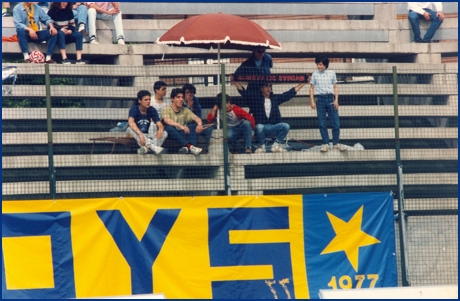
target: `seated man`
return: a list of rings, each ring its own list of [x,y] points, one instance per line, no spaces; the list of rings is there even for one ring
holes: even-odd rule
[[[96,39],[96,20],[113,20],[118,41],[118,44],[125,44],[124,38],[125,38],[123,29],[122,18],[122,13],[119,8],[119,2],[86,2],[88,9],[88,24],[90,43],[93,44],[99,44]],[[110,8],[111,5],[114,8]]]
[[[194,85],[192,84],[187,84],[183,85],[182,89],[184,92],[184,102],[183,106],[189,109],[196,115],[200,118],[202,118],[202,107],[200,103],[199,104],[199,99],[195,96],[196,94],[196,89]]]
[[[163,131],[165,130],[155,109],[150,106],[151,98],[151,92],[144,90],[140,90],[137,95],[137,105],[133,106],[129,111],[128,124],[129,126],[126,132],[132,136],[137,142],[140,147],[137,152],[140,154],[145,154],[150,151],[157,155],[163,151],[162,144],[167,137],[167,133]]]
[[[45,40],[47,43],[47,49],[45,62],[49,64],[53,64],[55,63],[51,58],[57,42],[57,33],[58,33],[53,24],[53,20],[37,5],[30,2],[21,2],[16,5],[13,10],[13,14],[14,24],[17,32],[18,42],[24,57],[24,63],[32,63],[32,61],[29,57],[28,42],[41,43]],[[43,30],[39,30],[39,26],[40,22],[44,23],[49,29]]]
[[[281,94],[273,94],[271,90],[272,85],[268,82],[263,82],[260,86],[260,93],[250,104],[250,111],[254,118],[256,123],[255,136],[258,146],[254,153],[265,153],[265,138],[277,138],[271,148],[271,152],[285,152],[286,150],[282,146],[283,141],[287,135],[290,129],[289,124],[281,122],[281,116],[279,108],[279,105],[292,99],[296,94],[306,83],[302,83]],[[246,91],[239,82],[234,82],[240,93],[244,96]]]
[[[230,96],[226,95],[226,107],[227,129],[227,139],[230,144],[234,144],[240,138],[244,139],[245,145],[245,153],[252,153],[252,131],[255,127],[255,123],[254,119],[251,115],[241,108],[231,103]],[[213,108],[208,115],[207,119],[208,123],[212,123],[216,119],[218,111],[220,116],[222,116],[222,112],[221,108],[222,104],[222,93],[218,93],[216,97],[216,102]]]
[[[442,2],[408,2],[408,17],[414,36],[414,41],[417,43],[430,43],[437,30],[440,26],[444,19],[444,15],[442,12]],[[422,39],[420,31],[419,19],[424,19],[431,22],[430,26]]]
[[[161,81],[156,81],[153,86],[154,93],[155,93],[153,98],[151,102],[151,106],[155,108],[160,116],[161,116],[162,110],[163,108],[171,105],[171,101],[169,99],[165,98],[165,96],[167,92],[167,85],[165,82]]]
[[[197,116],[201,119],[202,117],[202,107],[200,103],[198,98],[194,95],[196,95],[196,89],[194,85],[192,84],[186,84],[181,88],[184,92],[184,102],[183,106],[189,109]],[[213,128],[206,128],[203,132],[203,134],[205,138],[206,144],[209,145],[210,140]]]
[[[199,133],[203,132],[202,120],[191,111],[183,106],[184,98],[184,94],[183,90],[179,88],[172,89],[170,96],[171,98],[171,105],[162,109],[162,118],[165,124],[166,124],[165,129],[171,139],[177,142],[181,147],[179,153],[185,154],[190,153],[197,155],[201,153],[202,148],[196,147]]]

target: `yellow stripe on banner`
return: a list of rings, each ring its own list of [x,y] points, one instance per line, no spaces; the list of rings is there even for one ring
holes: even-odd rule
[[[271,265],[255,265],[253,266],[242,266],[220,267],[212,267],[209,269],[211,278],[214,281],[220,281],[243,280],[258,280],[273,279],[273,269]]]
[[[230,244],[242,244],[273,243],[277,243],[290,242],[291,230],[287,229],[285,230],[229,230],[229,236]]]

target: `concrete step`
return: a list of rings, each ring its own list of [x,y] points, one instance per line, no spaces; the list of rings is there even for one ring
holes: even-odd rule
[[[173,65],[127,66],[101,65],[84,65],[72,66],[56,64],[48,66],[52,76],[58,76],[95,77],[105,77],[109,78],[116,77],[149,77],[151,78],[163,76],[176,77],[185,77],[212,76],[220,73],[220,67],[217,63],[211,64],[204,64],[204,61],[191,61],[190,64]],[[332,71],[333,69],[338,76],[392,76],[393,67],[396,66],[398,75],[434,75],[449,76],[458,74],[458,63],[440,64],[426,64],[400,63],[376,63],[364,62],[342,63],[334,62],[329,64]],[[272,74],[284,74],[311,73],[317,70],[314,62],[288,62],[276,63],[275,61],[274,66],[271,70]],[[44,76],[45,68],[43,64],[3,63],[2,67],[17,67],[17,75],[25,75]],[[225,62],[225,71],[227,75],[233,74],[240,65],[240,63],[231,63]],[[245,53],[245,58],[250,54]],[[113,45],[117,47],[120,45]]]
[[[192,181],[188,179],[144,179],[141,186],[138,179],[114,180],[104,180],[58,181],[56,184],[56,193],[60,194],[69,193],[129,192],[156,191],[222,191],[224,187],[223,177],[216,179],[200,179],[200,181]],[[300,189],[308,186],[309,188],[326,187],[358,187],[363,186],[384,187],[396,185],[396,175],[392,174],[384,175],[355,175],[300,177],[291,177],[263,179],[232,179],[232,189],[240,192],[245,191],[253,191],[255,186],[259,190],[266,191],[284,189]],[[423,173],[421,174],[404,174],[405,185],[458,185],[458,173]],[[45,181],[39,182],[28,182],[2,183],[2,195],[8,195],[49,194],[49,182]]]
[[[458,139],[458,128],[400,128],[399,133],[400,139]],[[114,137],[125,137],[127,133],[115,132],[58,132],[53,134],[53,144],[70,144],[74,143],[83,144],[92,144],[91,138]],[[382,139],[393,139],[395,134],[393,128],[365,128],[361,129],[341,129],[340,136],[341,140]],[[2,145],[14,145],[47,144],[48,136],[46,132],[38,133],[2,133]],[[290,130],[287,137],[298,140],[321,140],[318,129],[300,129],[298,130]],[[99,141],[95,143],[112,143],[110,142]],[[331,131],[329,128],[329,134],[331,138]]]
[[[137,156],[137,154],[88,154],[84,155],[54,155],[54,167],[72,167],[143,166],[198,166],[202,165],[211,166],[222,166],[223,156],[217,154],[213,155],[187,156],[187,160],[183,160],[184,156],[179,154],[171,154],[159,156]],[[230,162],[234,166],[277,164],[302,164],[328,162],[363,162],[370,161],[374,162],[383,161],[395,161],[395,149],[381,149],[379,150],[349,151],[344,153],[332,151],[324,154],[319,152],[289,152],[281,156],[271,153],[249,155],[245,154],[231,155]],[[401,160],[458,160],[458,149],[401,149]],[[2,157],[2,169],[35,168],[47,168],[49,164],[48,161],[48,156],[14,156],[10,157]]]
[[[101,86],[67,86],[55,85],[51,87],[52,97],[69,98],[102,99],[134,99],[139,91],[139,87]],[[339,84],[339,92],[341,96],[367,95],[372,96],[393,96],[393,84]],[[452,84],[437,85],[431,84],[424,85],[418,84],[398,84],[398,93],[400,97],[407,95],[423,96],[444,95],[454,95],[458,92],[452,89]],[[22,85],[2,85],[2,88],[11,91],[9,97],[35,97],[46,98],[46,86]],[[220,91],[219,86],[196,86],[196,95],[200,97],[215,97]],[[279,94],[291,89],[294,85],[277,84],[273,86],[273,93]],[[226,90],[227,95],[234,97],[241,97],[236,88],[229,86]],[[296,96],[309,96],[309,91],[308,86],[301,89]]]
[[[122,121],[127,119],[129,108],[53,108],[51,115],[54,120],[117,120]],[[398,113],[400,117],[406,116],[425,117],[449,117],[458,116],[458,110],[457,103],[453,102],[447,105],[402,105],[398,106]],[[345,104],[341,104],[339,111],[341,117],[368,117],[385,116],[389,117],[394,116],[394,109],[393,105],[355,106],[348,106]],[[2,121],[13,120],[20,120],[23,116],[27,115],[29,120],[46,120],[47,116],[46,108],[2,108]],[[281,115],[285,118],[289,118],[316,117],[316,111],[310,108],[310,103],[305,100],[303,104],[290,105],[284,104],[280,107]],[[204,120],[212,109],[204,108],[202,113]],[[243,108],[248,111],[249,109],[245,107]]]

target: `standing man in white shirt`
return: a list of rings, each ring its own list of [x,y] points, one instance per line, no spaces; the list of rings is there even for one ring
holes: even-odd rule
[[[444,15],[442,12],[442,2],[408,2],[408,11],[409,9],[408,17],[414,36],[414,41],[417,43],[430,43],[435,33],[442,23],[444,19]],[[422,18],[426,20],[431,22],[431,24],[422,40],[421,35],[419,21]]]

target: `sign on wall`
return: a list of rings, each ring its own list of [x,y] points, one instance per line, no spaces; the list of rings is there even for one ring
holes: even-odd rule
[[[24,201],[2,201],[2,298],[73,298],[141,294],[162,293],[168,298],[264,298],[271,299],[318,298],[319,289],[341,289],[397,286],[397,278],[392,194],[386,193],[266,196],[138,198]]]

